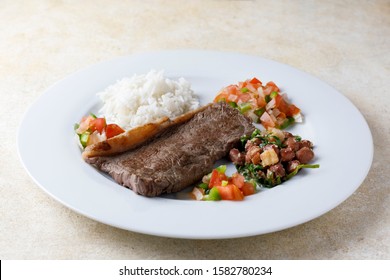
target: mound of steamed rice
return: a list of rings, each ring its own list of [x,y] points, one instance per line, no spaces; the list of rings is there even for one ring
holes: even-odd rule
[[[99,113],[105,117],[108,123],[115,123],[127,130],[131,128],[155,121],[166,116],[172,119],[187,112],[195,109],[199,107],[199,100],[191,88],[190,83],[183,78],[180,78],[176,81],[164,77],[164,72],[152,70],[148,73],[143,75],[135,75],[129,78],[123,78],[107,88],[98,94],[104,104]]]

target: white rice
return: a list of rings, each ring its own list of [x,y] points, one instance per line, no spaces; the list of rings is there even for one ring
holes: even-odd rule
[[[180,78],[176,81],[168,79],[164,77],[164,71],[158,71],[152,70],[144,75],[135,75],[129,78],[123,78],[107,88],[98,94],[104,104],[99,113],[105,117],[107,122],[117,124],[127,130],[132,128],[138,126],[155,121],[165,116],[170,118],[174,118],[182,114],[195,109],[199,107],[199,100],[191,88],[190,83],[183,78]]]

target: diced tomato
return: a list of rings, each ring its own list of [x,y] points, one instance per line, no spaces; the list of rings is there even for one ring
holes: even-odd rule
[[[277,86],[273,81],[271,81],[267,83],[265,87],[271,89],[271,92],[275,91],[276,92],[280,92],[280,90]]]
[[[215,168],[212,172],[209,184],[209,188],[215,187],[216,186],[220,186],[222,185],[222,181],[226,181],[228,180],[227,176],[224,173],[218,172]]]
[[[228,94],[224,91],[220,93],[215,97],[214,102],[219,102],[224,100],[227,101]]]
[[[120,134],[126,131],[121,128],[121,127],[115,124],[108,124],[106,127],[106,135],[107,139],[111,138]]]
[[[253,84],[248,83],[245,87],[252,93],[253,93],[257,90],[256,89]]]
[[[247,83],[245,80],[244,82],[240,82],[238,83],[238,87],[241,89],[245,87],[246,87]]]
[[[90,131],[92,132],[97,131],[101,134],[106,126],[106,122],[105,118],[96,118],[92,120],[90,124]]]
[[[94,120],[94,119],[95,118],[90,115],[83,117],[80,122],[78,129],[77,128],[76,133],[81,134],[87,131],[90,127],[91,122]]]
[[[231,85],[227,87],[226,86],[225,90],[228,95],[233,94],[238,95],[236,94],[240,91],[239,90],[237,85]]]
[[[252,99],[252,98],[251,94],[247,93],[243,93],[239,95],[239,100],[240,100],[245,103],[246,102],[247,102]]]
[[[230,186],[232,185],[229,185],[225,186],[219,186],[215,188],[217,188],[222,200],[233,200],[234,196],[231,188]]]
[[[289,107],[288,105],[281,95],[277,95],[275,98],[275,107],[281,112],[286,113],[284,114],[289,115]]]
[[[248,82],[254,85],[260,84],[261,85],[262,84],[260,80],[259,80],[255,77],[253,78]]]
[[[260,96],[262,97],[257,98],[257,104],[259,108],[261,108],[265,107],[267,103],[266,102],[264,98],[265,97]]]
[[[254,185],[248,182],[244,182],[244,184],[242,188],[241,189],[242,193],[243,191],[244,196],[248,196],[253,194],[255,193],[255,189]]]
[[[300,113],[300,109],[295,106],[296,105],[290,104],[289,106],[289,110],[290,116],[292,116],[296,115]]]
[[[244,196],[242,192],[237,186],[233,185],[230,185],[233,187],[231,187],[232,189],[234,200],[243,200],[244,198]]]
[[[222,200],[242,200],[244,199],[244,195],[243,194],[238,187],[232,184],[229,184],[225,186],[218,186],[217,188],[221,197]]]
[[[89,115],[87,116],[82,117],[81,122],[80,120],[80,125],[83,124],[87,124],[89,127],[90,122],[95,118],[90,115]]]
[[[245,180],[244,176],[236,172],[232,176],[231,182],[236,186],[241,189],[244,186]]]

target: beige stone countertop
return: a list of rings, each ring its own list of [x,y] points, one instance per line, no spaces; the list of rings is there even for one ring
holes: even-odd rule
[[[368,1],[178,1],[65,1],[57,0],[15,1],[3,0],[0,4],[0,152],[0,259],[365,259],[390,259],[390,121],[389,114],[390,94],[389,87],[390,65],[390,0]],[[328,83],[352,101],[366,119],[372,132],[375,149],[372,167],[367,177],[355,193],[337,207],[320,217],[304,224],[278,232],[250,237],[225,240],[189,240],[151,236],[115,228],[92,220],[76,213],[54,200],[38,187],[25,171],[17,154],[18,127],[27,109],[51,85],[73,72],[98,62],[146,51],[172,50],[177,49],[195,49],[238,52],[278,61],[309,73]],[[349,135],[337,135],[341,141],[354,141]],[[335,163],[335,167],[348,168],[348,162]],[[36,131],[50,134],[49,126],[47,131]]]

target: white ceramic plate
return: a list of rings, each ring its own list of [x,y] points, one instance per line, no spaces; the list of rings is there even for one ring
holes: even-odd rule
[[[28,110],[20,127],[18,142],[19,153],[26,170],[40,187],[58,201],[77,212],[100,222],[124,229],[148,234],[171,237],[204,239],[209,238],[228,238],[250,236],[282,230],[308,221],[325,213],[340,204],[356,190],[365,178],[372,163],[373,151],[372,137],[368,125],[356,107],[340,93],[320,80],[289,66],[257,57],[234,53],[188,50],[179,50],[140,54],[116,59],[94,65],[71,75],[60,81],[46,91]],[[147,73],[151,69],[164,70],[167,77],[174,79],[183,77],[190,81],[194,90],[199,96],[202,103],[210,102],[222,87],[256,76],[264,82],[272,80],[286,92],[290,100],[301,108],[305,119],[304,123],[295,125],[290,131],[314,142],[316,158],[312,162],[320,164],[320,169],[304,170],[297,176],[279,186],[248,197],[242,202],[221,201],[217,202],[200,202],[180,199],[174,196],[151,198],[142,197],[119,185],[83,161],[79,149],[74,140],[73,125],[90,112],[96,112],[100,105],[96,93],[123,77]]]

